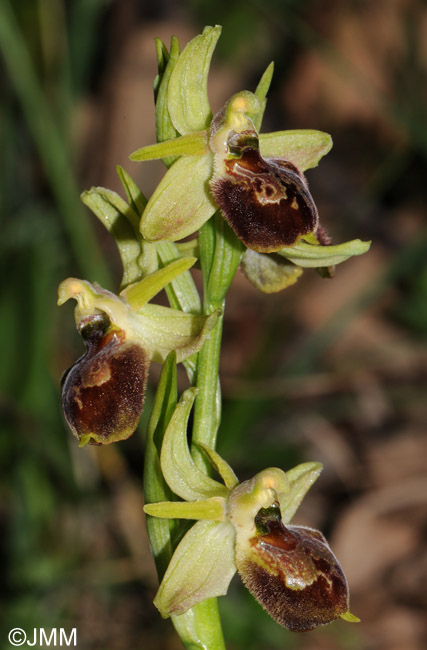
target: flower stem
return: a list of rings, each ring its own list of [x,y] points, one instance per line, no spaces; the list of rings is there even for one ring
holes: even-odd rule
[[[214,449],[216,445],[216,440],[221,414],[221,393],[218,375],[223,325],[223,313],[212,331],[209,339],[204,345],[198,356],[196,384],[199,391],[195,404],[192,443],[192,453],[195,463],[202,468],[208,468],[205,457],[200,451],[196,444],[200,442]],[[225,307],[223,302],[222,309]]]

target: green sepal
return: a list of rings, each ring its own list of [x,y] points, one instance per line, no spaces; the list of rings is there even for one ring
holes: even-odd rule
[[[132,153],[129,157],[130,161],[139,162],[164,158],[168,156],[172,156],[176,157],[184,155],[192,156],[195,155],[202,155],[208,153],[208,146],[207,131],[200,131],[192,133],[156,144],[146,146],[139,149]]]
[[[230,490],[234,489],[238,484],[238,479],[231,467],[215,450],[200,442],[196,444],[205,452],[214,468],[218,471],[227,488]]]
[[[190,502],[184,501],[169,501],[157,503],[153,503],[144,506],[144,511],[149,515],[154,517],[202,520],[223,521],[226,519],[226,500],[222,497],[212,497],[205,500],[199,500]]]
[[[94,187],[81,194],[81,200],[96,215],[113,237],[116,242],[120,255],[123,267],[122,287],[138,280],[142,276],[143,268],[143,247],[138,228],[139,217],[132,208],[116,193],[101,187]]]
[[[249,116],[252,120],[257,131],[259,131],[261,126],[262,121],[266,105],[266,96],[270,87],[271,82],[274,70],[274,62],[271,62],[263,74],[260,80],[254,93],[258,99],[260,103],[260,109],[257,113]]]
[[[173,498],[173,494],[163,478],[160,465],[160,451],[164,432],[176,406],[177,400],[177,387],[176,354],[173,350],[168,356],[162,368],[147,429],[144,459],[144,493],[145,503],[169,501]],[[151,547],[160,579],[164,575],[173,551],[171,539],[174,531],[178,526],[178,522],[150,517],[146,521]]]
[[[168,171],[159,184],[151,197],[141,218],[140,230],[144,238],[149,241],[175,241],[183,238],[197,231],[216,211],[216,207],[207,188],[208,181],[212,173],[212,158],[208,156],[180,157]]]
[[[220,25],[213,27],[205,27],[202,34],[195,37],[187,44],[176,63],[169,80],[168,91],[168,107],[171,120],[176,130],[183,135],[208,128],[212,116],[207,91],[208,74],[212,55],[221,31]]]
[[[332,139],[330,135],[319,130],[291,130],[260,134],[259,139],[260,147],[260,151],[263,158],[280,158],[288,161],[292,163],[301,171],[317,166],[320,159],[329,152],[332,147]]]
[[[226,594],[231,580],[236,570],[234,562],[234,549],[235,535],[233,527],[227,522],[198,521],[186,534],[176,549],[154,600],[154,604],[165,618],[173,614],[178,615],[182,614],[199,602],[206,599]]]
[[[244,274],[251,283],[258,289],[264,293],[269,294],[278,292],[287,288],[295,284],[303,272],[302,268],[293,264],[274,254],[266,254],[258,253],[248,248],[242,257],[241,268]]]
[[[171,120],[168,107],[168,89],[170,77],[179,57],[180,53],[179,43],[177,38],[174,35],[171,40],[170,52],[168,54],[168,59],[165,67],[164,64],[165,58],[162,62],[162,69],[159,68],[159,74],[155,86],[155,114],[156,134],[157,142],[161,142],[172,139],[179,135],[174,126]],[[167,167],[173,164],[175,157],[164,157],[163,161]]]
[[[310,462],[301,464],[286,472],[290,487],[290,490],[279,494],[279,500],[282,519],[284,524],[289,523],[298,509],[303,499],[308,491],[319,476],[322,470],[322,464],[315,462]]]
[[[326,246],[309,244],[302,241],[298,242],[295,246],[283,248],[276,253],[290,260],[295,264],[305,268],[329,267],[336,265],[345,261],[351,257],[363,254],[369,250],[371,243],[370,241],[365,242],[357,239],[337,245]]]
[[[190,501],[218,496],[227,497],[228,491],[225,486],[209,477],[196,466],[188,448],[187,437],[187,425],[191,409],[198,390],[192,388],[185,391],[177,405],[165,433],[160,459],[163,476],[173,492],[183,499]]]
[[[182,361],[199,351],[211,331],[217,323],[221,312],[218,310],[206,316],[187,314],[180,311],[159,305],[150,303],[138,310],[130,322],[131,327],[136,334],[141,333],[151,353],[152,360],[158,363],[163,363],[166,357],[172,350],[176,350],[178,363]]]
[[[164,267],[145,277],[141,280],[125,288],[120,294],[134,309],[138,309],[144,305],[165,287],[169,283],[179,275],[193,266],[197,259],[191,257],[178,259]]]

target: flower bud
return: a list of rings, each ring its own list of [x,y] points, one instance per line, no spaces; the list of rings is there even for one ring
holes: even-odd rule
[[[286,526],[282,523],[279,505],[274,505],[260,510],[255,519],[256,533],[243,545],[238,545],[236,549],[236,565],[245,585],[264,608],[279,624],[293,631],[306,631],[331,622],[340,617],[348,617],[348,590],[346,578],[339,564],[322,534],[316,530],[299,526]]]
[[[215,170],[210,185],[211,193],[226,219],[236,234],[247,247],[258,252],[270,253],[295,244],[301,236],[314,232],[318,225],[318,214],[303,174],[290,162],[280,159],[263,159],[260,153],[258,132],[251,128],[238,132],[230,129],[222,153],[217,144],[218,136],[214,130],[219,127],[215,117],[213,123],[214,129],[211,133],[211,146],[216,146],[215,161]]]
[[[70,428],[80,441],[80,447],[89,444],[106,444],[127,438],[135,431],[143,407],[145,388],[149,364],[149,356],[140,344],[126,341],[126,335],[123,330],[112,327],[106,314],[94,314],[80,321],[79,330],[86,344],[86,352],[64,375],[62,381],[62,406],[65,417]]]

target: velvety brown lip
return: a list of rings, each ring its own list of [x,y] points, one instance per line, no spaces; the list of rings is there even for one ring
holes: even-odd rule
[[[306,631],[333,621],[348,611],[348,587],[344,573],[322,534],[318,531],[298,526],[286,526],[274,516],[270,518],[264,517],[261,523],[263,532],[254,536],[249,543],[250,550],[238,567],[244,583],[270,615],[280,624],[293,631]]]
[[[232,228],[247,247],[259,252],[273,252],[295,244],[300,236],[312,232],[316,229],[318,221],[317,209],[309,192],[304,178],[294,165],[286,161],[272,159],[264,160],[257,149],[247,146],[242,149],[240,157],[224,161],[226,172],[224,176],[215,175],[210,184],[212,195]]]
[[[65,417],[73,433],[80,439],[83,435],[92,434],[99,436],[103,443],[128,438],[135,430],[142,410],[149,362],[147,354],[140,345],[125,342],[124,332],[114,330],[104,333],[96,330],[85,336],[86,352],[70,369],[64,376],[62,387],[62,404]],[[91,439],[91,445],[96,443]]]

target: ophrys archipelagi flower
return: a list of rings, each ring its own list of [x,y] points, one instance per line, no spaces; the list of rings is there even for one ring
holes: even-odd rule
[[[187,445],[186,427],[196,392],[194,388],[184,393],[169,422],[162,445],[160,460],[163,475],[171,490],[183,500],[148,504],[144,509],[149,516],[198,520],[179,542],[165,573],[154,601],[162,616],[181,615],[200,601],[226,593],[231,580],[237,569],[245,584],[258,601],[277,622],[291,630],[304,631],[335,620],[340,617],[348,621],[358,621],[349,611],[349,593],[344,573],[322,534],[310,528],[289,525],[305,494],[320,474],[320,463],[305,463],[285,472],[277,468],[263,470],[250,480],[239,483],[232,469],[214,450],[201,446],[223,481],[219,482],[208,476],[195,465]]]
[[[72,297],[78,302],[75,311],[76,325],[86,344],[86,352],[64,375],[62,382],[62,402],[64,414],[71,429],[78,438],[81,446],[88,444],[105,444],[128,438],[135,430],[141,414],[150,361],[163,362],[171,350],[176,350],[177,361],[182,361],[199,350],[217,321],[219,313],[215,312],[207,316],[194,315],[147,302],[178,275],[190,268],[195,262],[194,258],[182,258],[128,286],[118,296],[89,281],[69,278],[60,284],[58,304],[62,304]]]
[[[250,280],[260,289],[267,292],[277,291],[295,282],[305,267],[330,268],[351,256],[362,254],[370,244],[356,240],[335,246],[329,246],[329,240],[319,223],[317,211],[303,172],[316,165],[333,145],[329,134],[314,130],[294,130],[263,134],[259,132],[274,65],[268,66],[254,93],[245,90],[235,94],[213,118],[207,94],[207,80],[211,57],[221,30],[217,27],[208,27],[179,53],[176,39],[172,41],[170,53],[158,41],[159,73],[156,83],[156,111],[159,143],[142,148],[132,154],[131,160],[140,161],[162,158],[170,168],[156,189],[141,215],[140,230],[145,241],[179,240],[195,232],[219,209],[237,236],[248,249],[243,258],[242,268]],[[265,258],[264,253],[274,253],[274,258]]]

